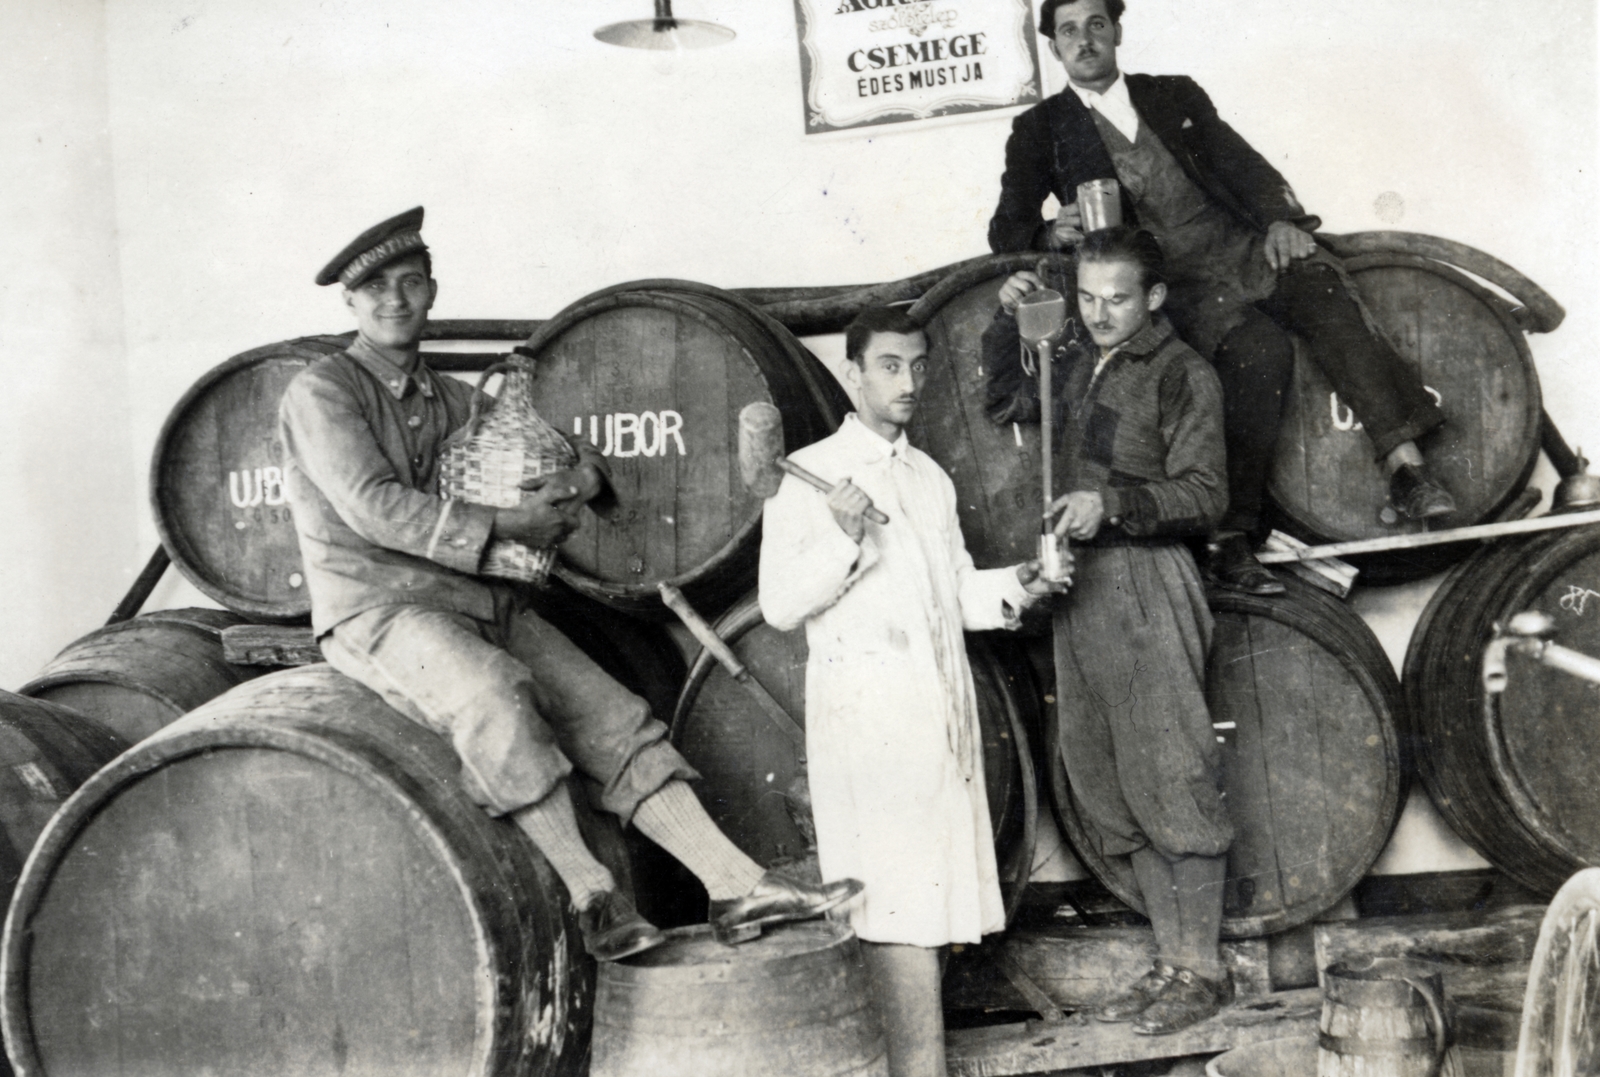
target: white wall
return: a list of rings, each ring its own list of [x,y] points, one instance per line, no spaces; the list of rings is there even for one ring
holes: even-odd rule
[[[31,370],[23,393],[7,400],[0,492],[28,524],[3,538],[0,684],[25,680],[43,657],[104,617],[156,539],[141,490],[147,458],[165,412],[197,376],[235,352],[289,336],[348,327],[338,296],[309,283],[318,266],[356,232],[384,216],[423,202],[442,287],[438,317],[545,317],[590,290],[628,278],[675,276],[734,286],[885,281],[982,253],[1010,114],[812,138],[803,135],[793,10],[788,1],[678,0],[679,15],[719,20],[739,31],[733,45],[671,58],[602,46],[589,35],[598,24],[647,13],[648,0],[355,3],[351,0],[104,0],[108,69],[100,66],[100,5],[82,0],[0,0],[8,49],[4,119],[5,238],[17,253],[0,272],[4,358]],[[1534,343],[1550,411],[1570,440],[1600,449],[1600,384],[1590,352],[1597,335],[1595,13],[1589,0],[1349,0],[1335,5],[1309,0],[1131,0],[1122,59],[1126,70],[1194,74],[1231,122],[1284,171],[1331,232],[1396,227],[1455,238],[1508,260],[1569,307],[1568,324]],[[75,412],[112,451],[93,457],[65,443],[56,420],[27,401],[61,401],[89,362],[96,373]],[[1426,585],[1367,598],[1362,607],[1398,654]],[[1399,859],[1399,869],[1451,865],[1462,850],[1429,838]],[[30,150],[31,131],[64,124],[79,142]],[[195,592],[168,579],[152,605],[196,602]],[[107,82],[114,176],[103,156]],[[123,310],[116,310],[112,250],[120,251]],[[55,280],[16,317],[16,295]],[[1047,52],[1049,89],[1063,83]]]
[[[0,1],[0,273],[0,367],[7,375],[0,399],[0,683],[12,689],[32,675],[60,646],[106,618],[135,572],[140,466],[130,456],[130,413],[124,402],[129,374],[122,336],[123,315],[107,115],[104,12],[100,0]]]

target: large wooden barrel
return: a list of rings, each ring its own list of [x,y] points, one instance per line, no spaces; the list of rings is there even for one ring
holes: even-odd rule
[[[673,741],[704,778],[697,790],[709,813],[729,837],[759,863],[773,865],[806,858],[810,844],[792,816],[787,793],[800,770],[795,747],[739,683],[704,651],[693,662],[671,726]],[[987,794],[1009,911],[1014,912],[1031,868],[1036,793],[1027,729],[1039,729],[1041,697],[1022,649],[995,633],[967,635],[968,653],[977,692]],[[779,632],[764,622],[755,592],[750,593],[713,625],[748,669],[799,724],[804,725],[807,646],[803,630]]]
[[[1401,687],[1378,641],[1360,618],[1340,602],[1292,578],[1284,597],[1260,598],[1215,589],[1208,596],[1217,625],[1208,667],[1207,701],[1224,753],[1226,802],[1237,834],[1228,854],[1223,934],[1235,938],[1275,933],[1306,922],[1336,903],[1363,877],[1385,847],[1401,808],[1407,764],[1399,733]],[[1128,859],[1103,855],[1095,830],[1080,814],[1066,773],[1064,754],[1073,751],[1054,727],[1048,737],[1051,789],[1061,827],[1085,866],[1124,901],[1144,910]]]
[[[1487,522],[1511,503],[1524,487],[1539,456],[1542,401],[1532,355],[1510,301],[1446,263],[1408,252],[1407,244],[1397,239],[1394,251],[1361,254],[1345,262],[1375,322],[1441,403],[1449,421],[1422,442],[1431,472],[1455,496],[1457,512],[1433,523],[1436,528]],[[1296,369],[1268,490],[1287,530],[1312,543],[1374,538],[1426,530],[1425,524],[1397,518],[1387,523],[1382,512],[1388,501],[1388,480],[1363,429],[1301,347],[1297,348]],[[1355,558],[1367,582],[1379,583],[1415,579],[1436,572],[1471,551],[1457,544]]]
[[[671,581],[708,615],[719,613],[754,583],[762,502],[743,487],[738,464],[738,412],[747,403],[764,400],[780,407],[789,451],[831,433],[848,409],[848,401],[831,375],[782,327],[730,293],[683,281],[645,281],[609,288],[578,301],[541,326],[525,345],[539,360],[534,392],[539,413],[558,428],[585,436],[605,452],[622,506],[610,519],[586,515],[583,526],[563,544],[555,573],[578,591],[621,609],[665,617],[656,585]]]
[[[263,620],[288,621],[308,616],[310,608],[295,529],[283,488],[282,450],[277,431],[278,402],[291,379],[322,356],[342,350],[347,341],[329,337],[308,337],[252,349],[226,361],[195,382],[169,415],[158,437],[151,468],[150,492],[156,525],[171,560],[196,587],[225,607]]]
[[[888,1070],[883,1030],[872,1003],[856,937],[842,924],[823,920],[782,926],[747,944],[729,948],[712,940],[709,927],[673,929],[666,944],[630,960],[600,966],[596,993],[592,1077],[742,1077],[759,1074],[784,1074],[793,1077],[886,1077]]]
[[[52,820],[24,870],[0,946],[0,1021],[18,1071],[32,1075],[181,1073],[555,1075],[582,1072],[591,1017],[592,975],[563,884],[514,825],[488,816],[461,792],[458,759],[443,740],[388,708],[376,695],[322,664],[276,673],[242,684],[126,752],[79,789]]]
[[[195,609],[158,611],[97,629],[69,645],[19,690],[21,694],[63,705],[102,721],[132,744],[136,743],[191,710],[262,672],[259,668],[234,665],[224,660],[220,631],[244,620],[226,611]]]
[[[1552,894],[1575,870],[1600,864],[1600,801],[1594,794],[1600,751],[1594,733],[1600,698],[1589,682],[1512,654],[1507,660],[1507,689],[1496,696],[1482,686],[1483,656],[1496,624],[1523,610],[1537,610],[1554,618],[1559,644],[1590,654],[1600,654],[1600,527],[1506,539],[1483,548],[1456,568],[1434,595],[1413,633],[1403,670],[1419,774],[1440,814],[1463,839],[1508,875],[1536,891]]]
[[[979,568],[1003,567],[1035,557],[1042,499],[1040,436],[1038,425],[995,425],[984,412],[987,379],[980,340],[999,309],[998,292],[1008,274],[1038,264],[1039,255],[1001,255],[957,269],[924,295],[909,311],[924,326],[930,347],[927,379],[919,407],[907,432],[911,442],[930,455],[951,477],[957,491],[958,515],[967,547]]]
[[[62,802],[97,771],[130,746],[128,741],[95,719],[56,704],[0,690],[0,902],[8,901],[31,848]]]

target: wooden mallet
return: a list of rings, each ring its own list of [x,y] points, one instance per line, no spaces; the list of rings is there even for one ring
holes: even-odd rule
[[[741,476],[746,487],[764,500],[777,493],[784,473],[790,474],[824,492],[831,492],[833,485],[785,458],[781,413],[777,407],[767,402],[753,402],[741,409],[739,416],[739,434],[738,451]],[[868,506],[863,515],[881,525],[889,524],[889,517],[876,508]]]

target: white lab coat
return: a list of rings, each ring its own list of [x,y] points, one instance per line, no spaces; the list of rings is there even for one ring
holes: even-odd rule
[[[983,772],[975,694],[962,632],[1011,627],[1029,598],[1012,568],[977,571],[963,544],[953,484],[941,468],[902,436],[892,445],[850,415],[835,435],[792,454],[795,462],[830,482],[849,477],[890,517],[887,526],[869,522],[860,546],[842,531],[826,505],[826,495],[788,475],[765,509],[760,567],[760,603],[767,622],[783,631],[805,624],[808,644],[806,727],[810,786],[823,878],[859,877],[867,889],[851,912],[852,928],[867,941],[927,946],[974,941],[1005,926]]]

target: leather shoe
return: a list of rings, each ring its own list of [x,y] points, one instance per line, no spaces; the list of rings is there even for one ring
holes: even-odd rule
[[[1404,464],[1395,470],[1390,479],[1390,498],[1396,510],[1411,520],[1423,520],[1448,515],[1456,510],[1456,504],[1449,492],[1429,478],[1422,468],[1411,464]]]
[[[1158,961],[1141,978],[1133,983],[1128,990],[1104,1003],[1093,1012],[1093,1018],[1103,1022],[1118,1022],[1129,1021],[1140,1015],[1154,1003],[1176,972],[1174,967]]]
[[[764,924],[813,918],[859,894],[865,885],[856,879],[844,879],[818,886],[793,880],[768,870],[748,894],[738,898],[710,901],[709,918],[714,938],[719,942],[730,945],[749,941],[759,936]]]
[[[600,961],[616,961],[658,946],[666,940],[666,935],[639,914],[630,898],[619,890],[601,893],[578,913],[579,925],[585,949],[589,955]]]
[[[1155,1001],[1136,1018],[1133,1025],[1134,1032],[1144,1035],[1163,1035],[1178,1032],[1214,1015],[1224,1006],[1233,1001],[1234,991],[1231,978],[1225,973],[1221,981],[1210,980],[1182,967],[1174,969],[1174,974]]]
[[[1286,586],[1257,560],[1245,535],[1237,534],[1228,536],[1211,545],[1207,569],[1208,576],[1215,584],[1229,590],[1251,595],[1266,596],[1284,594]]]

